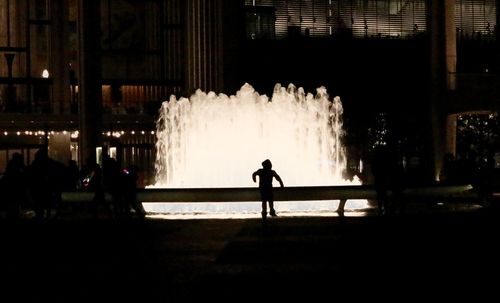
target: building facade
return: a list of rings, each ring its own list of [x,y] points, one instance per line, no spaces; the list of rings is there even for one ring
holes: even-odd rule
[[[122,165],[135,164],[147,171],[146,184],[153,183],[156,121],[161,103],[172,95],[187,96],[197,89],[233,94],[247,81],[261,93],[270,93],[275,83],[292,83],[311,91],[323,84],[331,94],[341,96],[345,109],[346,142],[352,164],[367,158],[369,141],[384,131],[381,123],[390,124],[392,139],[398,142],[407,162],[423,167],[429,179],[438,176],[444,153],[458,154],[471,148],[499,152],[498,140],[499,80],[497,75],[500,68],[497,25],[499,0],[241,0],[237,1],[211,0],[0,0],[0,172],[4,169],[13,152],[21,152],[30,164],[37,149],[47,147],[52,157],[64,163],[72,159],[83,165],[98,161],[103,152],[118,159]],[[472,143],[461,137],[460,130],[467,129],[475,120],[479,126],[489,122],[489,130],[477,133],[485,138]]]

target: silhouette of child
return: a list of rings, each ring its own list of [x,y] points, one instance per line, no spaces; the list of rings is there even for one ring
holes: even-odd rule
[[[263,168],[259,169],[252,174],[252,178],[255,183],[256,181],[256,177],[259,176],[259,188],[261,196],[262,206],[262,212],[261,212],[263,220],[265,220],[267,215],[267,206],[266,202],[269,202],[270,216],[276,216],[276,212],[274,208],[274,200],[273,187],[272,182],[274,177],[279,183],[281,187],[284,187],[281,177],[272,169],[272,164],[270,160],[266,159],[262,164]]]

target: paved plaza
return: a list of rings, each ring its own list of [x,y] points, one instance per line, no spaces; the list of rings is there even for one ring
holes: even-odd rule
[[[477,302],[487,295],[497,296],[500,250],[498,246],[500,222],[497,209],[478,209],[474,210],[418,213],[382,217],[372,214],[362,217],[349,216],[343,217],[279,217],[270,219],[264,226],[259,218],[239,219],[194,219],[188,220],[63,218],[40,222],[26,219],[15,222],[0,221],[0,263],[2,279],[1,294],[3,302],[116,302],[124,301],[149,302],[225,302],[253,301],[306,302],[332,301],[339,298],[399,299],[402,292],[405,299],[470,298]]]

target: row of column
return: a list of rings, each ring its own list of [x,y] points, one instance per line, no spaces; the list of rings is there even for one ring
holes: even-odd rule
[[[78,62],[79,69],[78,73],[79,83],[79,146],[80,158],[83,163],[96,163],[95,147],[102,145],[102,104],[101,81],[100,33],[100,0],[78,0]],[[185,22],[186,26],[186,75],[185,92],[191,93],[198,88],[203,90],[220,92],[222,88],[223,47],[222,26],[222,0],[188,0],[186,4]],[[69,83],[64,82],[70,77],[59,77],[58,87],[69,87]],[[61,92],[55,100],[68,100]],[[58,45],[60,53],[64,52],[64,45]],[[64,9],[64,5],[62,5],[56,9]],[[59,57],[54,60],[64,60]],[[64,66],[58,61],[58,66]]]

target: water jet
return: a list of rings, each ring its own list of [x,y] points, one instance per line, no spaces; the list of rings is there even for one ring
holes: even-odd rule
[[[291,84],[286,88],[276,83],[271,97],[258,94],[250,84],[245,83],[236,94],[231,96],[198,90],[189,98],[177,98],[173,96],[162,104],[157,125],[155,176],[156,183],[150,188],[256,188],[256,184],[252,182],[251,175],[264,159],[271,159],[275,170],[279,172],[287,187],[327,186],[342,185],[358,185],[362,183],[357,179],[347,181],[341,177],[346,167],[346,159],[345,148],[342,143],[344,132],[342,125],[343,108],[339,97],[330,98],[325,87],[319,87],[314,95]],[[328,201],[317,202],[307,201],[286,203],[277,203],[277,211],[317,211],[335,209],[335,205]],[[259,210],[259,205],[254,203],[225,203],[216,207],[216,211],[243,212]],[[215,211],[209,204],[203,205],[197,203],[180,210],[178,205],[168,211],[195,211]],[[162,205],[149,203],[145,205],[148,211],[167,211],[168,204]],[[358,207],[367,207],[365,201]]]

